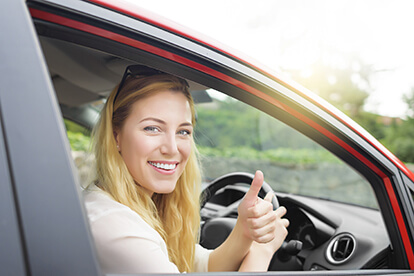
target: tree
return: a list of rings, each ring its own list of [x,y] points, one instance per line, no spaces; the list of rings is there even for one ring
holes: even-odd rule
[[[336,53],[331,53],[331,58],[321,58],[313,64],[312,69],[306,74],[299,70],[288,70],[294,79],[329,102],[349,116],[371,133],[375,137],[380,140],[385,138],[390,133],[390,126],[384,125],[380,115],[364,111],[365,103],[372,89],[371,84],[371,79],[375,73],[382,71],[374,68],[373,65],[364,63],[359,57],[355,55],[341,56]],[[414,106],[414,96],[411,105]]]
[[[411,87],[411,92],[409,94],[405,95],[403,95],[403,100],[407,105],[408,107],[407,116],[411,118],[414,118],[414,86],[412,89]]]
[[[381,141],[384,145],[390,149],[396,156],[404,162],[414,163],[414,103],[414,88],[412,88],[410,93],[402,97],[404,101],[408,106],[407,116],[405,120],[400,124],[393,124],[387,131],[386,137]]]
[[[371,88],[370,79],[375,72],[373,66],[365,64],[361,59],[354,55],[351,55],[347,58],[340,58],[341,61],[336,64],[325,62],[321,59],[314,63],[309,72],[305,74],[300,70],[288,70],[292,75],[293,79],[317,94],[351,117],[356,118],[363,110],[365,102],[369,95]],[[338,55],[334,55],[338,59]]]

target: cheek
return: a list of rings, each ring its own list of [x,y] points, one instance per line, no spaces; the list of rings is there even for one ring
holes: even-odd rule
[[[187,161],[191,153],[192,149],[192,144],[190,140],[186,141],[183,141],[181,145],[180,146],[180,151],[183,157],[183,160],[184,158],[186,162]]]
[[[152,141],[150,140],[152,139],[145,139],[145,137],[142,137],[138,135],[132,136],[132,135],[121,141],[123,142],[121,146],[121,154],[126,162],[130,163],[139,161],[139,159],[145,158],[149,153],[154,146]]]
[[[130,131],[122,135],[122,149],[127,148],[131,150],[135,150],[139,149],[140,150],[145,149],[151,146],[153,147],[154,145],[157,141],[158,140],[153,138],[155,137],[150,137],[137,130],[133,130],[135,131]]]

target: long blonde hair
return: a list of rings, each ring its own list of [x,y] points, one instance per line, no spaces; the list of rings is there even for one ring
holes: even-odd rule
[[[191,108],[193,125],[195,125],[195,115],[194,104],[188,88],[182,80],[174,76],[166,74],[159,74],[150,76],[131,76],[126,79],[117,96],[116,95],[117,87],[110,95],[102,111],[100,119],[93,133],[93,147],[96,159],[97,175],[97,184],[117,201],[129,207],[136,212],[152,227],[157,231],[166,242],[170,259],[178,268],[182,272],[192,272],[193,268],[195,245],[198,240],[198,232],[200,223],[199,206],[199,199],[201,184],[201,177],[196,148],[192,138],[192,151],[183,173],[178,180],[176,187],[171,194],[155,194],[151,197],[144,191],[142,187],[136,184],[117,149],[113,131],[121,129],[125,120],[130,113],[133,103],[151,94],[164,90],[176,91],[178,93],[183,93],[187,98]]]

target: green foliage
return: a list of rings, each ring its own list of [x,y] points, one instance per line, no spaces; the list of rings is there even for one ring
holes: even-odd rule
[[[395,121],[390,125],[384,123],[380,115],[375,114],[364,111],[363,107],[372,89],[370,81],[376,72],[372,65],[364,64],[361,59],[355,56],[350,56],[346,60],[342,60],[341,66],[335,66],[322,61],[322,60],[317,61],[312,68],[312,74],[305,77],[298,71],[292,70],[288,70],[294,79],[320,96],[348,115],[363,127],[382,143],[403,162],[414,162],[414,87],[410,93],[403,98],[408,107],[408,118],[402,122],[397,124]]]
[[[394,124],[390,126],[387,130],[385,138],[380,141],[392,152],[400,159],[404,162],[414,163],[414,118],[408,118],[400,124]]]
[[[406,95],[403,96],[403,100],[406,104],[408,108],[408,114],[407,114],[410,118],[414,118],[414,87],[409,91],[411,92]]]
[[[76,123],[72,121],[65,119],[64,122],[71,148],[74,151],[88,151],[90,146],[90,131]]]
[[[88,136],[90,135],[90,130],[89,130],[82,126],[72,121],[65,119],[64,120],[65,127],[67,131],[76,132],[78,132]]]
[[[335,158],[332,154],[324,150],[306,149],[301,149],[281,148],[263,151],[259,151],[253,148],[241,147],[232,147],[221,150],[221,149],[199,146],[198,148],[201,155],[205,157],[211,157],[234,158],[244,160],[254,160],[269,161],[276,164],[293,165],[303,165],[327,163],[339,163],[339,159]]]
[[[302,135],[298,135],[297,131],[267,115],[241,102],[230,99],[223,101],[215,101],[212,107],[205,107],[201,106],[197,107],[197,112],[198,122],[195,131],[196,143],[200,146],[216,148],[224,151],[230,148],[248,148],[258,150],[265,150],[272,149],[276,147],[291,148],[313,148],[317,145],[312,141]]]
[[[71,148],[74,151],[88,151],[90,146],[90,137],[78,132],[67,131],[67,133]]]
[[[405,95],[403,99],[408,106],[408,117],[399,124],[394,123],[386,129],[386,135],[381,141],[384,145],[400,159],[404,162],[414,163],[414,116],[414,87],[409,95]]]
[[[398,157],[405,162],[414,163],[414,142],[412,138],[408,137],[399,137],[393,141],[389,146],[390,150]]]
[[[259,113],[258,111],[232,99],[227,99],[226,101],[220,102],[216,102],[216,106],[213,108],[197,108],[198,123],[195,132],[196,141],[198,145],[207,146],[215,148],[218,147],[224,149],[236,146],[245,146],[258,149],[260,145],[259,141],[257,141],[257,122]]]
[[[384,124],[381,120],[381,116],[379,115],[367,112],[363,111],[365,112],[361,112],[353,118],[356,122],[362,126],[369,132],[377,139],[379,140],[384,139],[387,133],[388,126],[384,125]]]
[[[359,57],[352,55],[341,59],[341,66],[330,64],[321,59],[316,61],[312,67],[312,74],[305,76],[298,70],[289,70],[295,80],[320,96],[348,115],[354,117],[363,111],[363,107],[371,89],[370,86],[370,78],[374,72],[372,66],[363,63]],[[340,58],[341,55],[332,53],[333,57]]]
[[[292,165],[299,165],[323,163],[335,163],[339,160],[333,155],[293,129],[269,116],[259,112],[259,111],[241,102],[230,99],[223,101],[216,101],[208,107],[198,106],[197,111],[198,123],[195,130],[196,140],[200,153],[205,157],[213,157],[230,158],[240,160],[254,160],[269,161],[275,164]]]

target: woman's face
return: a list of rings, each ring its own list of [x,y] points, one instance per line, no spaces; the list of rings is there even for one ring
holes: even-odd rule
[[[115,133],[115,138],[123,159],[136,183],[146,189],[151,196],[154,193],[169,193],[173,191],[179,178],[185,167],[191,152],[192,136],[193,129],[192,122],[192,116],[190,106],[184,94],[167,90],[154,93],[154,94],[139,100],[133,104],[132,111],[124,123],[123,128]]]

